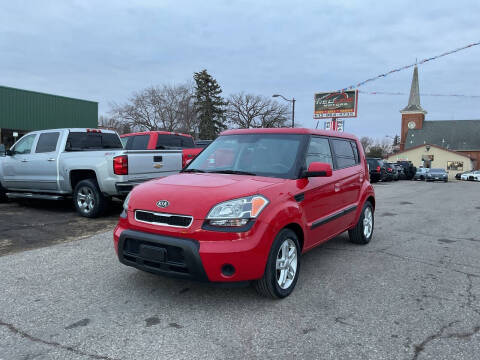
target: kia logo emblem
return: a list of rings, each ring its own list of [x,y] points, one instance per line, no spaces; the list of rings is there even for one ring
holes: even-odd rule
[[[156,205],[158,206],[156,207],[162,208],[166,208],[169,204],[170,203],[166,200],[160,200],[158,201],[157,201]]]

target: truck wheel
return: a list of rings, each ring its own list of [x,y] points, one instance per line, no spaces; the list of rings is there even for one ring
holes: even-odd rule
[[[352,243],[364,245],[369,243],[371,239],[373,234],[374,224],[374,213],[372,204],[368,200],[364,205],[358,222],[354,228],[348,231],[349,235],[349,238]]]
[[[108,200],[105,197],[101,192],[95,179],[86,179],[79,182],[75,187],[73,195],[73,199],[75,207],[78,213],[82,216],[90,218],[94,218],[99,216],[103,214],[106,209]]]
[[[254,287],[260,295],[276,299],[283,298],[291,294],[295,286],[298,279],[300,268],[300,248],[297,236],[291,229],[282,229],[276,237],[272,245],[264,274],[262,278],[254,282]]]

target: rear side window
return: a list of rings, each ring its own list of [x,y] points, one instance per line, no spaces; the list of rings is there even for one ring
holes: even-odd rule
[[[133,136],[130,136],[123,139],[127,139],[125,145],[125,149],[130,150],[145,150],[148,148],[148,144],[150,139],[150,135],[137,135]]]
[[[358,162],[358,153],[355,148],[355,153],[351,141],[347,140],[339,139],[331,139],[335,156],[337,168],[340,169],[356,165]]]
[[[332,156],[328,139],[326,138],[312,137],[307,151],[306,162],[306,166],[307,170],[311,162],[316,162],[329,163],[333,168],[333,163]]]
[[[78,132],[71,132],[68,137],[65,149],[67,151],[83,151],[92,150],[115,149],[122,149],[123,147],[120,139],[117,134],[111,133]]]
[[[58,132],[51,132],[49,133],[43,133],[41,134],[37,143],[35,152],[40,153],[55,152],[60,133]]]
[[[185,136],[170,134],[158,134],[156,149],[175,149],[190,148],[194,148],[195,146],[193,139],[189,137]]]

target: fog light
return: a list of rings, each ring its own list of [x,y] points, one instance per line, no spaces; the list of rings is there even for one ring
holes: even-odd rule
[[[239,227],[245,225],[246,225],[249,220],[250,219],[222,219],[220,220],[211,220],[209,221],[210,225],[216,226],[235,227]]]
[[[229,264],[225,264],[224,266],[223,264],[221,271],[223,275],[229,277],[234,275],[235,273],[235,269],[233,265]]]

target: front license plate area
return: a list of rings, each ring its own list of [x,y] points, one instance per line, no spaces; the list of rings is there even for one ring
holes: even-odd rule
[[[165,248],[153,247],[154,246],[144,245],[142,244],[140,247],[140,257],[144,259],[145,260],[147,260],[155,262],[165,262],[167,253]]]

